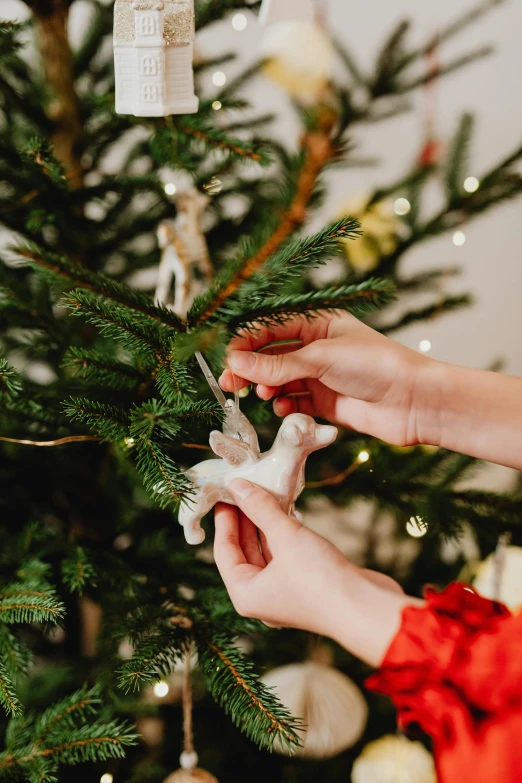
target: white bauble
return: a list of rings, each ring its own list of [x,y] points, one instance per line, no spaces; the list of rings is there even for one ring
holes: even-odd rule
[[[437,783],[437,779],[433,757],[420,742],[413,742],[402,736],[389,735],[367,745],[355,762],[352,772],[351,783]]]
[[[307,728],[302,733],[303,747],[297,751],[297,755],[307,758],[320,759],[328,759],[353,746],[361,738],[366,725],[368,714],[367,704],[361,692],[353,682],[342,673],[332,668],[313,662],[306,662],[282,667],[269,672],[263,679],[266,685],[273,687],[284,705],[296,717],[301,718]],[[278,744],[275,750],[286,755],[288,751]]]
[[[500,587],[500,594],[495,596],[495,571],[496,565],[495,554],[490,555],[478,568],[473,584],[478,593],[484,597],[494,600],[498,600],[514,612],[522,608],[522,547],[511,546],[502,551],[503,565],[499,581]]]
[[[281,22],[270,26],[263,37],[261,44],[261,55],[267,61],[264,70],[267,75],[286,89],[292,97],[306,103],[314,103],[320,100],[329,82],[333,77],[335,61],[335,51],[331,40],[323,28],[313,22],[299,21]]]

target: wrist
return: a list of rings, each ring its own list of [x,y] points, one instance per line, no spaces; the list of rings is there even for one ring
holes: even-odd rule
[[[413,398],[411,430],[412,434],[411,441],[412,445],[422,444],[440,447],[444,445],[445,437],[447,405],[448,393],[452,383],[452,376],[455,368],[448,364],[423,357],[422,363],[417,373]]]
[[[369,579],[363,570],[350,565],[336,589],[330,596],[329,624],[327,635],[355,656],[372,666],[377,667],[382,663],[387,651],[400,628],[404,606],[422,602],[407,596],[397,589],[391,590]]]

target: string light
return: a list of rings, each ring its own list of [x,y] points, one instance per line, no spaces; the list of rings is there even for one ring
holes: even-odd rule
[[[162,681],[155,684],[153,688],[154,695],[159,698],[165,698],[168,694],[170,689],[168,683]]]
[[[102,775],[100,779],[100,783],[113,783],[113,775],[109,773],[106,773]]]
[[[173,183],[166,183],[164,187],[165,193],[170,196],[175,195],[177,188],[175,184]]]
[[[135,439],[131,437],[127,437],[124,442],[127,447],[130,448],[135,445]]]
[[[406,530],[409,535],[414,538],[420,538],[424,536],[428,531],[428,526],[426,522],[422,517],[416,516],[412,516],[409,520],[406,525]]]
[[[465,179],[464,184],[464,190],[468,193],[473,193],[477,191],[480,186],[480,182],[475,176],[470,176]]]
[[[224,72],[220,71],[217,71],[213,74],[212,79],[214,85],[219,87],[224,86],[227,80],[227,78]]]
[[[222,104],[219,100],[215,100],[212,104],[212,106],[213,110],[218,111],[222,108]]]
[[[405,198],[398,198],[394,204],[394,210],[397,215],[403,216],[409,214],[411,210],[411,205],[409,201]]]
[[[431,349],[432,348],[432,344],[430,340],[426,339],[420,341],[419,348],[419,350],[424,353],[428,353]]]
[[[245,15],[241,13],[238,13],[233,16],[232,20],[232,24],[233,28],[237,31],[243,31],[247,27],[248,21]]]
[[[368,462],[370,458],[370,455],[368,451],[363,450],[359,453],[357,457],[357,461],[361,464]]]
[[[454,245],[458,247],[460,247],[464,245],[466,241],[466,237],[465,233],[461,230],[457,230],[453,235],[453,239],[452,240]]]

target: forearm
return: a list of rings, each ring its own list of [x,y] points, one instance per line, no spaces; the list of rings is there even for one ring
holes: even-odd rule
[[[425,372],[419,396],[417,437],[419,442],[437,446],[517,469],[522,469],[522,380],[490,372],[453,366],[434,361]]]
[[[352,569],[346,576],[344,585],[332,597],[327,610],[331,618],[329,636],[355,656],[374,667],[380,666],[390,645],[400,629],[403,609],[407,606],[415,605],[422,606],[423,602],[399,592],[381,587],[362,577],[360,569]]]

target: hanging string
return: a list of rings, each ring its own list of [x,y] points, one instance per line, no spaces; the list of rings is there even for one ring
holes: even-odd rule
[[[181,761],[182,767],[192,769],[196,767],[198,759],[194,749],[193,722],[193,698],[191,668],[191,655],[190,646],[187,645],[184,662],[184,674],[182,698],[183,718],[183,730],[184,736],[183,753],[181,757]]]

